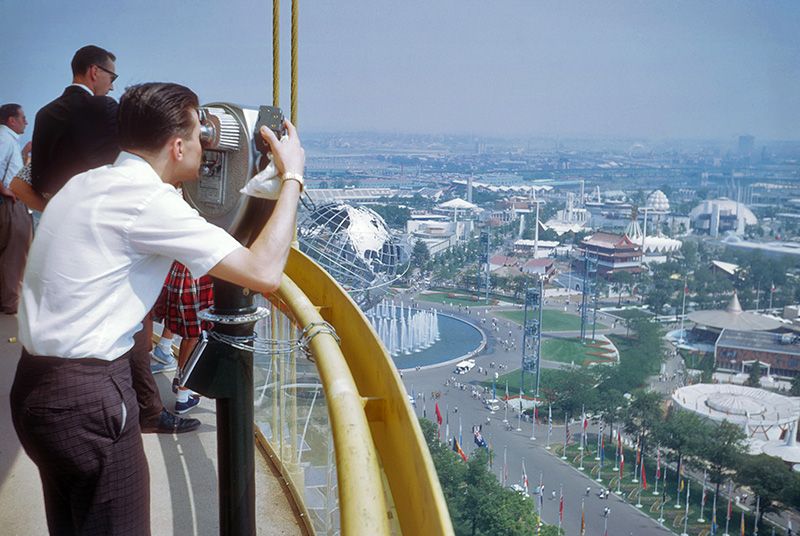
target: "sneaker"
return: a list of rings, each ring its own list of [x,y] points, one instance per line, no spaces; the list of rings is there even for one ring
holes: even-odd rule
[[[167,364],[164,364],[159,362],[155,362],[151,363],[151,371],[153,374],[167,372],[175,371],[177,368],[177,360],[173,358],[171,362]]]
[[[156,361],[162,364],[166,365],[170,364],[175,360],[171,351],[164,351],[160,345],[156,345],[154,349],[151,353],[151,357]]]
[[[194,394],[189,397],[187,401],[185,402],[176,401],[175,406],[175,413],[179,415],[186,413],[194,407],[199,404],[201,396]]]

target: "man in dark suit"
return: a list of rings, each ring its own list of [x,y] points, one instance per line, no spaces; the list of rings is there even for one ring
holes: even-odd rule
[[[65,89],[62,95],[41,109],[36,116],[32,145],[33,158],[31,172],[33,188],[45,197],[51,197],[73,176],[89,169],[112,163],[119,153],[117,138],[117,102],[107,95],[112,89],[117,76],[115,72],[115,56],[102,48],[90,45],[77,50],[71,63],[73,78],[72,84]]]
[[[94,168],[113,163],[120,152],[117,128],[118,102],[107,96],[118,76],[115,71],[115,54],[91,44],[76,51],[71,63],[73,79],[62,95],[44,107],[37,113],[33,132],[31,170],[32,188],[46,199],[56,194],[73,176]],[[150,354],[153,322],[147,317],[143,322],[144,328],[135,337],[135,344],[130,360],[134,387],[140,407],[140,423],[144,433],[175,433],[192,431],[200,426],[200,420],[176,417],[165,409],[150,369]]]

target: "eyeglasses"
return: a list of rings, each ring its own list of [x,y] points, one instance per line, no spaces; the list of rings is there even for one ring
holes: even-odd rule
[[[95,65],[97,68],[109,74],[111,78],[111,82],[113,83],[117,79],[119,75],[99,65]]]

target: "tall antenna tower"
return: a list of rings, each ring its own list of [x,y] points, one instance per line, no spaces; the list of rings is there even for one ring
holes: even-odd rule
[[[490,274],[489,253],[490,247],[489,232],[486,230],[481,231],[479,243],[480,247],[480,259],[485,269],[485,297],[487,306],[489,302],[490,280]]]
[[[591,307],[593,314],[592,340],[594,339],[596,328],[597,292],[596,284],[597,274],[597,257],[589,253],[588,248],[584,252],[584,270],[582,288],[581,315],[581,323],[580,336],[582,343],[586,338],[586,333],[589,322],[589,308]]]
[[[536,286],[527,288],[525,294],[524,323],[522,348],[521,389],[524,393],[526,372],[535,375],[535,386],[534,395],[538,398],[540,385],[541,332],[543,308],[544,278],[540,277]]]

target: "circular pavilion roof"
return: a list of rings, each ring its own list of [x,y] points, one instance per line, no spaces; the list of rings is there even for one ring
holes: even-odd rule
[[[683,408],[715,421],[726,421],[743,426],[770,425],[785,425],[796,422],[800,415],[800,404],[792,398],[780,395],[761,389],[731,384],[697,384],[677,389],[672,396],[673,401]]]
[[[726,310],[712,310],[696,311],[689,314],[687,318],[691,321],[701,325],[708,326],[720,329],[729,329],[743,331],[766,331],[776,329],[782,326],[782,323],[777,319],[764,315],[743,311],[735,292]]]
[[[668,199],[666,195],[660,190],[655,190],[648,196],[646,206],[652,209],[657,212],[665,212],[665,213],[670,211],[670,204]]]

